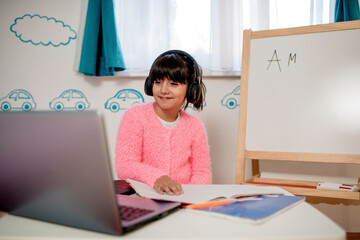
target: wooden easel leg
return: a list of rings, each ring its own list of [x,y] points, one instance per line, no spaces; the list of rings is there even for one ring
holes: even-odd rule
[[[252,176],[254,177],[258,177],[260,174],[259,160],[257,159],[252,159]]]

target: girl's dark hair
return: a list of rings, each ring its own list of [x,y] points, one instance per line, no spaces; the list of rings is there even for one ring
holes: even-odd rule
[[[150,87],[152,88],[154,81],[157,80],[167,78],[172,80],[181,84],[187,84],[188,87],[186,97],[184,108],[185,109],[188,107],[189,103],[192,103],[194,108],[198,110],[202,110],[203,108],[205,98],[206,88],[202,80],[202,69],[191,56],[184,52],[176,50],[172,51],[166,52],[161,55],[154,61],[150,70],[149,76],[146,81],[151,81]]]

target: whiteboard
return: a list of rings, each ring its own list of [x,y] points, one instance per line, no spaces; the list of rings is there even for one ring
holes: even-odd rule
[[[250,44],[246,130],[246,149],[250,151],[308,152],[315,153],[360,154],[360,21],[357,21],[357,29],[331,31],[259,38],[251,39]]]

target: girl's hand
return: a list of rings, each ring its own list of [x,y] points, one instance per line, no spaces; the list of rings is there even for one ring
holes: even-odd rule
[[[163,194],[165,192],[169,195],[178,195],[183,194],[183,190],[182,189],[181,184],[180,184],[174,180],[167,176],[162,176],[156,180],[154,184],[154,188],[159,194]]]

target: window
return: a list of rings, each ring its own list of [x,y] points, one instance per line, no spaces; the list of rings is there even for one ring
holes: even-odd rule
[[[121,93],[118,97],[120,99],[125,99],[126,97],[126,92]]]
[[[19,99],[29,99],[29,96],[24,93],[19,92],[19,96],[18,94]]]
[[[210,33],[211,13],[211,1],[207,0],[182,0],[180,1],[175,1],[174,8],[174,16],[173,21],[170,28],[169,49],[183,49],[188,52],[195,54],[203,60],[204,56],[208,56],[211,52],[210,43],[211,45]]]
[[[15,93],[17,92],[13,93],[8,97],[11,99],[12,99],[16,100],[17,98],[17,93]]]
[[[325,0],[308,0],[304,1],[284,0],[270,0],[269,9],[270,14],[269,21],[270,25],[269,29],[285,28],[302,26],[318,24],[334,22],[335,1]]]
[[[171,49],[181,49],[193,55],[203,69],[205,74],[239,74],[241,69],[242,35],[244,29],[261,30],[294,27],[333,22],[335,0],[117,0],[115,4],[119,37],[127,70],[119,75],[140,72],[147,72],[155,58],[164,51]]]
[[[80,99],[84,97],[79,93],[77,92],[72,92],[72,98],[76,99]]]
[[[131,99],[137,99],[140,97],[138,95],[132,92],[129,92],[128,94],[128,98]]]
[[[61,97],[65,99],[70,99],[70,94],[71,93],[67,92]]]

